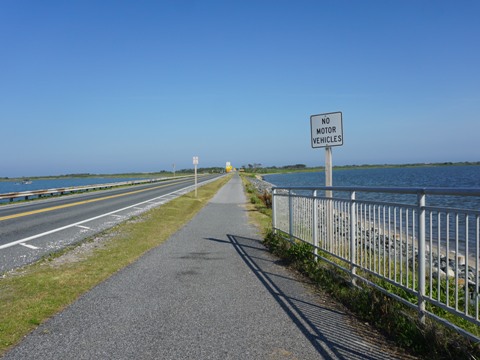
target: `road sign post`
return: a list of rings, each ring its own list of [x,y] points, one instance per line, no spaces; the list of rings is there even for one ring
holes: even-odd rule
[[[195,197],[197,197],[197,170],[198,160],[198,156],[194,156],[193,159],[194,170],[195,178]]]

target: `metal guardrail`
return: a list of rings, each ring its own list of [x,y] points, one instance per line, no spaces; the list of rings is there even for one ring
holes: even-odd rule
[[[480,341],[478,337],[456,323],[447,320],[448,316],[439,316],[438,308],[475,325],[480,325],[479,311],[480,303],[479,287],[480,255],[480,189],[426,188],[323,187],[319,188],[303,187],[274,187],[272,191],[273,229],[290,241],[299,240],[313,245],[315,256],[349,273],[354,284],[359,280],[372,286],[403,303],[418,310],[420,321],[424,322],[427,315],[475,341]],[[459,204],[466,207],[469,203],[474,209],[449,207],[443,204]],[[332,196],[322,195],[327,192],[334,191]],[[427,195],[431,204],[427,205]]]
[[[193,177],[193,175],[187,175],[185,176],[169,177],[130,181],[110,183],[68,187],[47,189],[26,191],[22,192],[15,192],[0,194],[0,200],[8,200],[11,202],[18,198],[23,198],[28,201],[32,197],[38,197],[58,195],[63,195],[68,193],[83,192],[87,191],[107,189],[115,187],[138,185],[159,182],[163,181]]]

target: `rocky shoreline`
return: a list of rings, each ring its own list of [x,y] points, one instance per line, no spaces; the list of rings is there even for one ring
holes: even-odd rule
[[[425,258],[426,270],[426,275],[430,276],[434,279],[454,279],[457,275],[458,268],[458,278],[461,285],[468,283],[469,287],[474,287],[477,281],[476,270],[474,266],[467,265],[465,256],[451,251],[447,255],[444,251],[440,251],[440,257],[437,249],[429,250],[429,244],[426,244]],[[419,261],[418,252],[418,247],[412,245],[412,240],[407,241],[394,240],[390,239],[389,236],[381,234],[376,228],[372,227],[368,229],[359,229],[357,245],[365,249],[381,253],[385,257],[392,256],[401,253],[405,263],[407,263],[411,269],[415,263],[416,267]],[[468,263],[472,263],[471,259]]]
[[[260,194],[264,194],[266,192],[270,194],[271,194],[272,190],[272,189],[275,185],[265,181],[260,175],[256,175],[255,177],[246,177],[246,178],[255,188]]]

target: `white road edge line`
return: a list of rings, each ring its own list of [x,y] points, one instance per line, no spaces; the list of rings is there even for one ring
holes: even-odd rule
[[[73,227],[95,220],[99,219],[103,217],[111,215],[140,205],[150,202],[150,201],[159,199],[163,197],[177,193],[178,193],[183,189],[180,189],[164,195],[148,200],[120,209],[94,217],[75,223],[58,228],[42,233],[8,243],[0,246],[0,250],[19,244],[26,245],[22,243],[42,237],[48,235],[67,229]]]
[[[83,229],[90,230],[91,230],[91,228],[86,226],[81,225],[77,225],[75,226]]]
[[[30,249],[36,250],[40,248],[29,244],[21,243],[18,244],[21,245]]]

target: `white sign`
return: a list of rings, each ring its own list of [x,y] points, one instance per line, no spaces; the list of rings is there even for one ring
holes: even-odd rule
[[[198,156],[194,156],[193,159],[193,165],[198,165]]]
[[[343,145],[343,135],[342,112],[336,112],[332,113],[328,113],[315,115],[310,116],[311,128],[311,144],[312,148],[317,148],[337,146]]]

